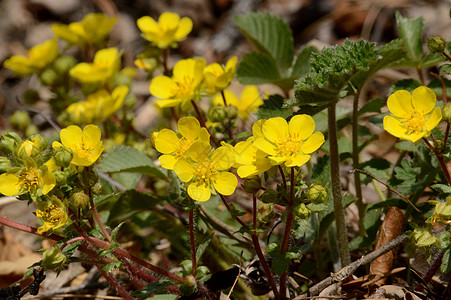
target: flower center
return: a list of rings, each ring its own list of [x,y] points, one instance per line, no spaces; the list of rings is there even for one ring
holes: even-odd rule
[[[195,140],[191,140],[184,138],[186,137],[182,137],[179,141],[178,146],[178,148],[175,155],[176,157],[180,157],[190,148],[194,141]]]
[[[194,168],[194,173],[197,181],[200,181],[205,183],[210,181],[212,176],[217,173],[218,173],[212,165],[210,161],[206,160],[195,163]]]
[[[36,189],[39,183],[40,178],[40,174],[38,170],[31,168],[27,168],[26,170],[22,172],[19,176],[19,184],[27,190],[29,191],[33,190],[37,190]]]
[[[194,91],[193,81],[191,77],[185,75],[172,86],[172,94],[176,95],[176,97],[180,98],[184,96],[192,94]]]
[[[424,127],[426,120],[426,115],[421,114],[415,110],[411,112],[411,114],[410,118],[401,121],[403,124],[406,130],[406,134],[411,134],[424,131]]]
[[[289,156],[295,153],[299,153],[300,151],[302,154],[301,147],[304,141],[294,136],[290,136],[287,138],[280,138],[275,142],[277,150],[280,156]]]
[[[80,158],[89,159],[94,149],[93,147],[83,143],[80,145],[73,145],[73,149],[75,149],[75,151]]]

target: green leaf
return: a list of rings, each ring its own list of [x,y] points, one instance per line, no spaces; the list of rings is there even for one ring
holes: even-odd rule
[[[417,150],[416,146],[413,142],[409,141],[405,140],[407,141],[402,141],[398,142],[395,144],[395,148],[402,151],[413,152],[414,152]]]
[[[196,254],[196,260],[198,264],[201,257],[207,248],[211,241],[214,235],[214,233],[210,234],[212,235],[208,235],[202,242],[201,241],[197,247]]]
[[[113,173],[116,172],[130,172],[142,174],[157,177],[162,179],[166,179],[166,177],[154,164],[152,160],[143,153],[136,149],[128,146],[121,145],[115,148],[109,152],[104,155],[102,160],[96,167],[97,170],[101,172]]]
[[[439,67],[441,77],[442,76],[444,76],[451,75],[451,64],[445,64]]]
[[[434,79],[427,85],[437,96],[438,97],[442,97],[443,95],[443,89],[441,84],[439,80],[435,79]],[[447,97],[449,95],[451,95],[451,80],[449,80],[445,78],[442,78],[443,82],[445,83]]]
[[[292,35],[290,28],[281,18],[273,15],[261,13],[250,13],[246,15],[239,15],[234,17],[234,21],[241,31],[252,44],[261,52],[266,54],[274,59],[279,67],[280,74],[286,77],[288,73],[288,68],[292,65],[294,51]]]
[[[378,179],[386,179],[389,177],[389,173],[391,166],[390,162],[385,159],[381,158],[373,158],[368,161],[364,162],[360,165],[360,168],[366,171]],[[367,184],[371,182],[371,177],[367,176],[364,176],[362,182],[362,183]]]
[[[396,10],[396,17],[398,29],[399,34],[404,43],[405,48],[410,59],[419,64],[423,55],[422,41],[423,29],[423,18],[405,18]]]
[[[270,119],[268,118],[278,117],[287,118],[293,114],[293,109],[289,108],[282,108],[284,100],[284,98],[277,94],[273,94],[275,95],[270,95],[267,100],[265,100],[263,105],[260,106],[257,113],[258,119]]]
[[[302,48],[301,49],[298,53],[297,53],[293,67],[292,66],[291,76],[299,78],[307,74],[310,69],[310,58],[312,54],[313,53],[317,53],[318,51],[316,47],[311,46],[307,46]]]
[[[451,273],[451,250],[449,249],[447,249],[444,254],[442,259],[442,263],[440,267],[441,272],[448,274],[450,271]]]
[[[112,262],[107,264],[102,267],[102,271],[103,270],[108,273],[109,273],[115,270],[116,269],[120,268],[120,267],[122,264],[122,262],[118,261],[114,261]]]
[[[132,292],[131,295],[134,297],[142,298],[156,294],[163,291],[165,289],[172,284],[172,282],[167,280],[161,280],[154,282],[150,283],[140,290]],[[175,299],[174,297],[178,297],[175,295],[171,295],[169,296],[173,296],[173,298],[167,298],[170,299]],[[157,296],[168,296],[166,295],[154,295]],[[156,298],[151,298],[154,299]]]
[[[378,97],[372,99],[362,107],[360,109],[358,112],[358,114],[359,116],[364,114],[365,113],[373,112],[374,113],[379,113],[381,112],[381,108],[385,106],[385,102],[382,98]]]
[[[389,94],[393,94],[395,92],[399,90],[406,90],[412,93],[414,89],[419,88],[417,87],[421,86],[421,83],[414,79],[406,79],[398,81],[390,87]]]
[[[362,236],[358,236],[351,240],[351,241],[348,246],[350,251],[351,251],[363,248],[370,246],[373,241],[368,238],[369,237]]]
[[[431,186],[432,189],[433,187],[433,189],[438,191],[442,193],[451,194],[451,186],[443,184],[435,184]]]
[[[428,54],[424,56],[418,67],[421,68],[427,68],[432,67],[436,65],[441,62],[445,61],[445,59],[441,54],[435,53],[428,53]]]
[[[255,85],[268,83],[272,83],[281,79],[280,73],[279,73],[276,62],[272,57],[262,53],[253,52],[246,54],[240,63],[236,73],[237,79],[240,83],[244,84]]]
[[[111,238],[114,242],[116,239],[117,233],[118,233],[120,229],[124,224],[125,222],[126,221],[122,222],[113,229],[111,233]]]

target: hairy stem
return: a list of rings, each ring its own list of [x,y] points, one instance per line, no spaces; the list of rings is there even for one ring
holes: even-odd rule
[[[423,137],[423,139],[426,144],[433,152],[437,158],[438,161],[443,171],[445,176],[448,183],[449,184],[451,185],[451,177],[443,157],[441,154],[442,153],[437,152],[434,147],[427,139]]]
[[[342,199],[340,180],[339,158],[337,133],[336,122],[336,103],[332,103],[328,109],[328,126],[330,150],[330,169],[331,179],[335,218],[337,229],[337,239],[341,264],[343,266],[350,264],[350,253],[348,248],[347,233],[344,210]]]
[[[203,117],[199,108],[194,100],[191,100],[191,102],[195,110],[197,115],[198,115],[199,121],[200,122],[202,127],[206,128],[209,134],[210,134],[210,138],[213,143],[214,143],[216,147],[219,147],[219,144],[216,140],[216,139],[211,133],[206,125],[205,121]]]
[[[189,227],[190,245],[191,249],[192,269],[192,275],[195,277],[197,273],[197,269],[196,252],[195,240],[194,231],[194,209],[189,210]]]

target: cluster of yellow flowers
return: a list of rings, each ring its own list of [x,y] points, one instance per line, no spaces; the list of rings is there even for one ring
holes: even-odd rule
[[[310,159],[310,154],[319,149],[324,142],[324,135],[320,132],[314,132],[315,122],[311,116],[303,114],[294,116],[288,124],[285,119],[278,117],[259,121],[253,125],[253,136],[248,139],[233,146],[224,142],[217,149],[212,150],[209,141],[209,135],[205,128],[201,128],[199,123],[194,117],[185,117],[180,119],[178,123],[179,136],[171,130],[165,129],[153,134],[153,141],[156,149],[163,154],[159,159],[163,168],[174,170],[182,182],[186,183],[188,196],[197,201],[206,201],[214,194],[231,195],[236,189],[238,182],[236,175],[232,174],[232,169],[237,169],[238,176],[242,178],[258,175],[268,170],[273,166],[285,163],[285,167],[300,167]]]

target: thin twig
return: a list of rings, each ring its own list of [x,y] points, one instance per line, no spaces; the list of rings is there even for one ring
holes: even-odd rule
[[[238,281],[240,277],[242,266],[242,261],[243,251],[241,251],[240,257],[240,261],[239,265],[238,274],[229,292],[227,296],[227,300],[231,299],[230,298],[231,293],[232,293],[234,288]]]

